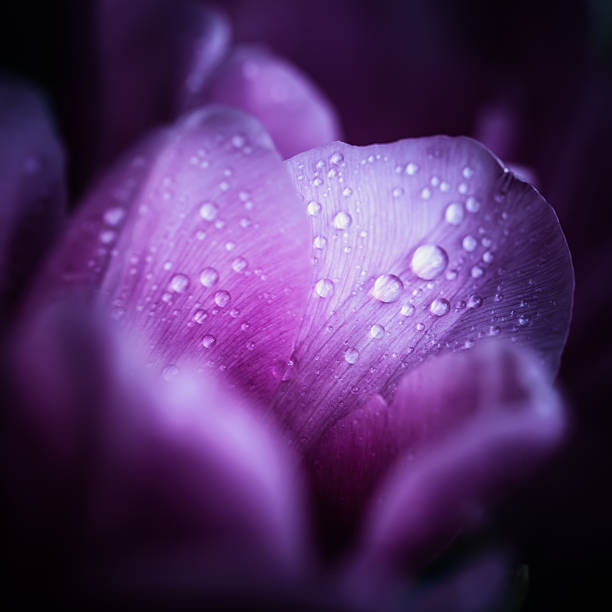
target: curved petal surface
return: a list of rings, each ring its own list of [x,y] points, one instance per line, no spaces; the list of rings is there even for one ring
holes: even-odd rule
[[[373,496],[357,559],[358,571],[375,572],[381,577],[402,567],[416,570],[446,546],[461,530],[478,525],[485,519],[492,505],[507,497],[515,486],[559,445],[565,430],[565,416],[560,399],[549,383],[548,376],[533,355],[523,349],[497,347],[493,344],[464,354],[443,356],[431,360],[403,379],[389,417],[389,431],[384,438],[399,450],[400,458]]]
[[[11,506],[19,518],[14,527],[21,536],[13,570],[26,572],[18,578],[32,580],[30,570],[43,572],[58,587],[101,590],[106,596],[117,584],[126,590],[148,587],[147,595],[164,588],[180,597],[182,585],[205,591],[220,581],[248,575],[256,582],[266,578],[265,572],[289,576],[304,568],[305,557],[302,504],[294,458],[267,425],[254,416],[248,402],[222,388],[209,377],[185,371],[163,380],[144,369],[134,337],[117,337],[105,318],[92,315],[90,305],[71,295],[38,311],[16,338],[11,361],[13,400],[6,416],[10,425],[3,449],[11,458],[8,476]]]
[[[0,307],[1,317],[6,316],[34,272],[39,260],[56,236],[64,219],[66,194],[64,168],[64,153],[55,131],[50,115],[40,95],[23,83],[2,80],[0,84]]]
[[[487,336],[494,336],[532,347],[542,361],[555,370],[567,335],[573,295],[573,273],[568,248],[554,211],[534,188],[516,179],[489,151],[471,139],[441,136],[359,148],[337,142],[297,156],[286,162],[311,224],[312,246],[312,291],[294,355],[292,376],[279,387],[274,408],[305,446],[311,445],[326,428],[377,392],[389,402],[402,375],[434,352],[467,350]]]
[[[253,119],[230,109],[209,107],[182,118],[174,127],[149,139],[117,165],[86,199],[49,267],[46,278],[33,300],[53,287],[67,284],[88,285],[110,306],[115,317],[144,331],[149,341],[153,360],[162,368],[178,367],[184,358],[228,374],[263,400],[267,402],[281,375],[278,364],[287,361],[305,306],[309,277],[307,221],[288,176],[265,130]]]
[[[285,158],[340,138],[340,125],[332,105],[310,79],[293,65],[263,49],[253,46],[239,46],[219,68],[208,87],[203,90],[199,103],[205,102],[220,103],[240,109],[252,115],[262,122],[269,132],[282,156]],[[198,99],[192,98],[191,105],[195,104]]]

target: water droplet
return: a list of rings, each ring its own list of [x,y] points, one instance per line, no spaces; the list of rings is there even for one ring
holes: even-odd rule
[[[430,198],[431,196],[431,190],[428,188],[426,187],[422,189],[421,194],[421,198],[426,200]]]
[[[490,263],[492,262],[494,258],[493,254],[489,251],[487,251],[483,254],[482,258],[485,263]]]
[[[466,235],[468,236],[465,236],[462,242],[463,249],[468,252],[473,252],[476,248],[478,244],[477,239],[470,235]]]
[[[480,278],[484,273],[484,269],[479,266],[476,265],[472,267],[471,272],[471,276],[474,278]]]
[[[469,179],[473,176],[474,172],[470,167],[466,166],[466,168],[465,166],[462,173],[464,177],[464,178]]]
[[[249,341],[246,345],[247,350],[252,351],[255,349],[255,342],[251,341]]]
[[[457,202],[455,202],[448,205],[445,212],[445,218],[446,222],[452,225],[459,225],[463,221],[464,217],[464,210],[462,204]]]
[[[402,196],[404,192],[403,188],[399,187],[395,187],[392,191],[392,195],[394,198],[398,198]]]
[[[216,269],[211,267],[208,267],[203,269],[200,275],[200,280],[201,284],[208,288],[214,286],[218,281],[219,275]]]
[[[321,211],[322,208],[320,203],[315,201],[310,201],[307,206],[307,211],[308,215],[313,216],[319,215]]]
[[[234,135],[232,139],[232,145],[236,148],[241,148],[245,145],[245,141],[246,142],[244,137],[240,135]]]
[[[425,280],[432,280],[441,274],[445,269],[448,263],[448,256],[442,248],[436,245],[429,244],[419,246],[414,253],[411,262],[411,268],[414,274],[418,277]]]
[[[398,300],[404,288],[404,286],[400,278],[392,274],[384,274],[379,276],[376,280],[371,294],[378,300],[384,303],[390,303]]]
[[[332,296],[334,292],[334,285],[332,281],[328,279],[320,279],[315,285],[315,291],[318,296],[322,298],[327,298]]]
[[[206,202],[201,205],[200,210],[200,216],[205,220],[211,222],[217,217],[218,213],[218,209],[217,205],[211,202]]]
[[[356,363],[359,357],[359,351],[355,348],[347,348],[344,354],[344,358],[347,363],[351,364],[351,365]]]
[[[205,310],[199,309],[193,315],[192,319],[195,323],[200,324],[206,319],[208,315],[206,311]]]
[[[188,277],[182,274],[177,274],[172,277],[168,286],[168,289],[177,293],[183,293],[188,286],[189,285],[189,281]]]
[[[379,339],[383,337],[385,331],[383,326],[379,324],[375,324],[371,326],[369,333],[370,337],[374,339]]]
[[[481,206],[480,202],[475,198],[473,196],[469,196],[466,200],[466,209],[471,213],[476,213],[480,210]]]
[[[501,328],[498,326],[490,326],[488,332],[490,336],[496,336],[500,334],[501,332]]]
[[[233,270],[238,273],[243,271],[248,265],[248,263],[246,259],[242,257],[236,257],[238,258],[234,259],[231,265]]]
[[[330,155],[329,160],[330,163],[337,165],[343,162],[345,160],[344,159],[343,155],[339,152],[335,152]]]
[[[345,187],[342,192],[342,195],[345,197],[349,197],[352,195],[353,191],[350,187]]]
[[[224,290],[218,290],[214,295],[214,301],[217,306],[221,307],[225,307],[229,302],[231,298],[230,293]]]
[[[425,325],[421,322],[420,322],[415,325],[415,329],[418,331],[422,331],[425,329]]]
[[[481,297],[476,295],[473,295],[468,298],[467,305],[468,308],[478,308],[482,305],[482,301],[483,301]]]
[[[234,242],[230,241],[225,244],[226,251],[230,251],[234,249],[236,245]]]
[[[325,248],[327,244],[327,240],[325,237],[321,236],[316,236],[313,240],[313,244],[314,248],[321,249]]]
[[[202,339],[202,344],[206,349],[210,348],[216,343],[216,339],[213,335],[207,334]]]
[[[431,302],[429,309],[432,314],[436,316],[441,316],[445,315],[449,312],[450,308],[450,304],[446,299],[442,298],[436,298]]]
[[[333,220],[333,224],[336,229],[342,230],[346,230],[352,223],[352,219],[351,215],[344,211],[339,211],[335,216]]]
[[[529,319],[527,316],[523,315],[518,318],[518,322],[521,327],[525,326],[529,323]]]
[[[112,226],[116,226],[124,219],[125,215],[125,210],[119,207],[115,207],[107,210],[104,214],[104,220],[107,224]]]
[[[414,163],[413,162],[409,162],[406,167],[406,168],[405,172],[409,175],[415,175],[418,170],[418,166]]]
[[[412,304],[403,304],[400,310],[400,314],[407,317],[413,315],[415,311],[415,306]]]

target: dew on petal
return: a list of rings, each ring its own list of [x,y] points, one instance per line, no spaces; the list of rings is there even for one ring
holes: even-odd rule
[[[402,293],[404,288],[403,283],[400,278],[392,274],[383,274],[378,277],[375,282],[372,291],[372,295],[378,300],[384,303],[389,303],[397,301]]]
[[[220,290],[214,293],[214,301],[217,306],[221,307],[225,307],[230,301],[231,297],[228,291],[224,290]]]
[[[481,306],[483,301],[481,297],[476,295],[473,295],[468,298],[467,305],[468,308],[477,308]]]
[[[118,225],[124,219],[125,215],[125,209],[118,207],[114,207],[109,209],[105,212],[103,217],[106,224],[113,226]]]
[[[415,306],[412,304],[405,304],[401,306],[400,313],[401,315],[406,317],[411,316],[414,314],[415,310]]]
[[[308,215],[313,216],[319,215],[321,211],[322,208],[320,203],[315,201],[310,201],[307,206],[307,211]]]
[[[339,211],[335,216],[333,220],[333,224],[336,229],[342,230],[346,230],[350,226],[352,222],[352,218],[350,214],[344,211]]]
[[[200,280],[201,284],[208,288],[214,286],[218,281],[219,275],[216,269],[212,267],[208,267],[203,269],[200,275]]]
[[[314,248],[321,249],[325,248],[327,244],[327,239],[323,236],[315,236],[313,240],[313,244]]]
[[[445,218],[446,222],[452,225],[459,225],[463,221],[464,215],[464,210],[462,204],[457,202],[452,202],[454,203],[449,204],[445,212]]]
[[[411,268],[414,274],[418,277],[425,280],[432,280],[441,274],[445,269],[448,263],[448,255],[441,247],[431,244],[428,244],[419,246],[414,253],[411,262]]]
[[[201,205],[200,210],[200,216],[205,220],[210,222],[217,218],[218,213],[218,209],[217,205],[211,202],[206,202]]]
[[[432,301],[429,307],[429,311],[436,316],[444,316],[449,312],[450,308],[450,304],[446,299],[442,298],[437,298]]]
[[[476,249],[478,244],[477,239],[470,235],[466,235],[468,236],[465,236],[462,242],[463,249],[468,252],[472,252]]]
[[[466,200],[466,209],[471,213],[477,213],[480,209],[481,205],[479,201],[475,197],[471,196],[469,196]]]
[[[243,270],[247,268],[248,264],[247,260],[243,257],[238,257],[234,259],[232,263],[232,267],[233,271],[238,273],[243,271]]]
[[[484,271],[482,267],[476,265],[471,268],[471,274],[472,278],[480,278],[484,273]]]
[[[202,346],[207,349],[212,347],[216,342],[216,338],[212,335],[208,334],[202,338]]]
[[[200,324],[208,317],[207,312],[204,310],[200,309],[196,311],[195,311],[193,315],[192,319],[195,323]]]
[[[383,337],[385,331],[383,326],[379,324],[376,324],[372,325],[369,332],[369,336],[373,339],[379,339]]]
[[[351,365],[356,363],[359,357],[359,351],[355,348],[347,348],[344,354],[344,358],[347,363],[351,364]]]
[[[328,279],[319,279],[315,285],[315,291],[318,296],[322,298],[327,298],[332,296],[334,292],[334,285],[332,281]]]
[[[183,293],[189,285],[189,281],[188,277],[183,274],[177,274],[172,277],[168,286],[168,289],[177,293]]]

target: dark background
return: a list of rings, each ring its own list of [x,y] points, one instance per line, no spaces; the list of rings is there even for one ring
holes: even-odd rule
[[[536,170],[543,193],[557,210],[573,254],[577,280],[575,317],[559,380],[571,406],[574,431],[564,451],[509,504],[488,532],[491,538],[517,548],[517,560],[529,566],[530,584],[524,610],[542,610],[566,604],[577,609],[603,609],[611,605],[610,584],[612,423],[609,388],[612,371],[612,231],[610,210],[612,201],[612,2],[541,2],[518,0],[508,4],[480,1],[307,1],[238,0],[221,3],[232,18],[236,40],[263,42],[298,65],[319,84],[338,110],[348,143],[364,144],[439,133],[475,135],[482,108],[500,102],[509,106],[517,116],[512,141],[503,154]],[[30,2],[4,3],[0,20],[0,69],[33,80],[47,95],[67,144],[73,196],[78,194],[95,169],[91,165],[94,142],[86,137],[100,111],[97,98],[96,20],[91,2]]]

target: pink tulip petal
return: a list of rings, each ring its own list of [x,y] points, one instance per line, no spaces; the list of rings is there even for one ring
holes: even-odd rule
[[[206,79],[225,55],[230,41],[230,28],[227,20],[218,10],[190,0],[179,2],[172,0],[103,0],[99,3],[96,27],[100,38],[100,92],[102,159],[108,161],[147,130],[173,117],[179,98],[188,95]]]
[[[340,138],[339,121],[331,104],[309,78],[288,62],[260,48],[252,46],[243,46],[237,48],[219,69],[208,87],[204,89],[198,103],[209,102],[223,104],[237,108],[251,114],[265,125],[282,156],[286,158],[298,153]],[[197,100],[193,97],[191,104],[196,104]]]
[[[69,558],[69,574],[58,577],[81,588],[109,588],[108,579],[127,587],[153,577],[179,590],[190,571],[201,576],[197,588],[206,589],[215,581],[249,574],[256,583],[267,575],[289,575],[303,569],[305,558],[302,504],[294,460],[272,429],[253,415],[253,410],[244,399],[223,389],[209,377],[183,369],[164,380],[143,369],[136,341],[130,336],[117,338],[105,319],[91,315],[91,306],[72,296],[38,311],[17,336],[12,360],[13,400],[8,413],[9,428],[3,449],[13,449],[9,478],[12,506],[19,517],[18,526],[28,536],[35,533],[37,550],[53,556],[30,558],[26,540],[21,542],[26,562],[52,576],[62,571],[61,559]]]
[[[564,433],[565,422],[561,401],[550,385],[547,373],[533,356],[524,350],[508,350],[490,345],[461,355],[443,356],[432,360],[402,379],[393,407],[389,411],[388,440],[402,455],[373,497],[358,556],[357,573],[374,571],[382,577],[400,567],[418,569],[463,529],[476,526],[484,520],[491,506],[503,499],[557,447]]]
[[[555,370],[567,335],[573,292],[573,275],[569,252],[555,213],[535,189],[517,180],[489,151],[471,139],[442,136],[360,148],[336,143],[299,155],[286,162],[310,219],[313,244],[312,291],[295,351],[293,376],[279,387],[274,409],[307,447],[328,427],[377,392],[388,402],[392,398],[400,376],[434,352],[466,350],[486,336],[495,336],[532,347],[542,361]]]
[[[254,120],[234,110],[211,107],[188,115],[168,131],[154,136],[115,168],[87,198],[55,258],[41,292],[46,293],[50,285],[75,284],[99,287],[101,299],[112,307],[114,316],[144,331],[149,340],[153,359],[162,368],[178,366],[183,358],[228,374],[263,400],[268,401],[287,362],[305,306],[310,274],[307,221],[287,174],[265,130]]]
[[[0,83],[0,312],[2,317],[6,316],[24,287],[30,280],[40,259],[57,234],[64,219],[66,194],[64,171],[64,154],[45,103],[37,92],[22,83],[5,81]]]

